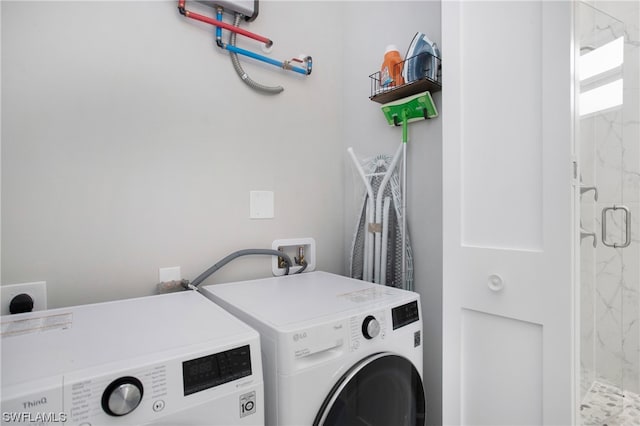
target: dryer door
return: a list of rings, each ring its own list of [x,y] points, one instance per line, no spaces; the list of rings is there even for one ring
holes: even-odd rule
[[[347,372],[334,387],[326,399],[314,422],[314,426],[366,425],[371,426],[423,426],[425,421],[425,399],[422,380],[418,372],[411,362],[405,358],[391,353],[380,353],[364,359]]]

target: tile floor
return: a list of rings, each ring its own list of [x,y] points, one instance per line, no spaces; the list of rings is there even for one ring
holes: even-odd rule
[[[621,391],[619,387],[595,381],[587,392],[581,404],[580,411],[582,421],[581,424],[585,426],[640,426],[640,395],[632,392]]]

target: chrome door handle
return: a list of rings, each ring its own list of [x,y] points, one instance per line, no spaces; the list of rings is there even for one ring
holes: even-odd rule
[[[631,213],[628,207],[621,205],[613,205],[613,207],[605,207],[602,211],[602,243],[606,246],[616,248],[624,248],[630,245],[631,241]],[[610,210],[623,210],[625,217],[625,240],[621,243],[611,243],[607,242],[606,238],[607,234],[607,212]]]

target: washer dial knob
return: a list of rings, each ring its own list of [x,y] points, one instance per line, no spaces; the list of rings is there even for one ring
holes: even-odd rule
[[[122,377],[112,382],[105,390],[102,397],[102,407],[107,414],[114,416],[123,416],[135,410],[141,401],[143,394],[143,387],[141,382],[137,379],[133,377]]]
[[[372,339],[376,337],[380,332],[380,325],[374,316],[370,315],[364,319],[362,326],[362,333],[366,339]]]

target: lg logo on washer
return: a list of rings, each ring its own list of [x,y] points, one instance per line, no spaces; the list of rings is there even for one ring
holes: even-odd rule
[[[294,342],[298,342],[300,340],[307,338],[307,332],[302,332],[300,333],[295,333],[293,336],[293,340]]]

